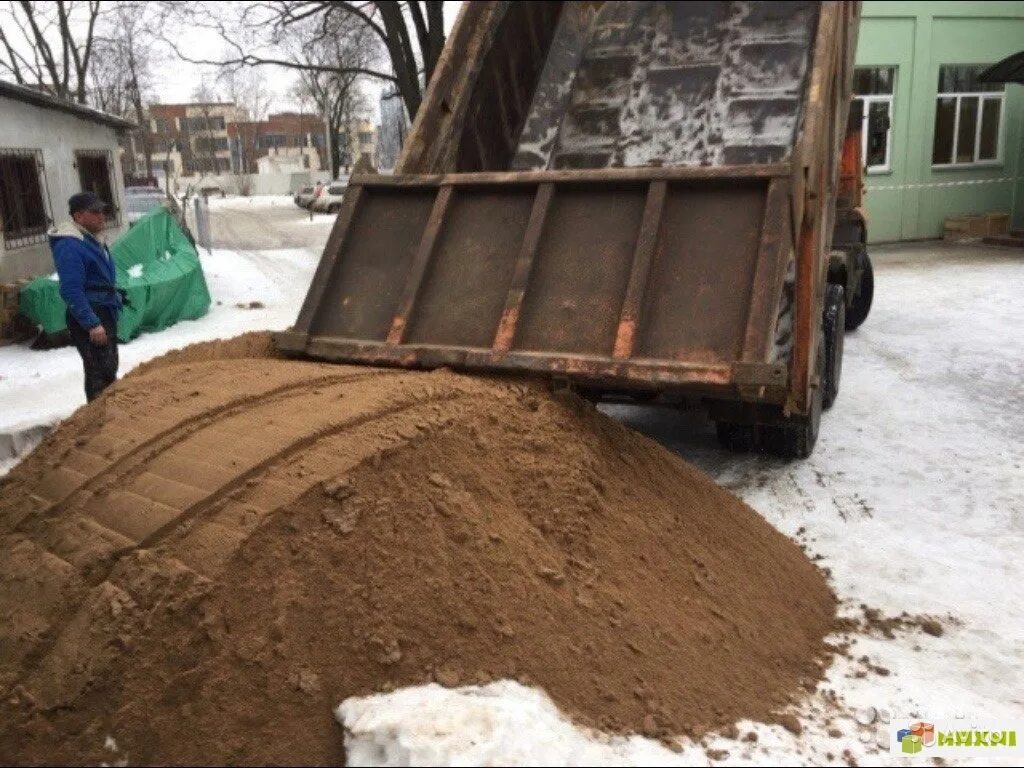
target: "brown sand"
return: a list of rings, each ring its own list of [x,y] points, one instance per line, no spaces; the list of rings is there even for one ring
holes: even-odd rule
[[[254,339],[222,347],[230,359],[218,359],[210,346],[179,352],[128,377],[61,426],[5,480],[0,496],[0,762],[95,762],[111,759],[102,746],[109,733],[133,763],[340,763],[343,738],[331,709],[346,697],[431,680],[450,686],[510,677],[543,687],[563,710],[583,723],[618,732],[695,735],[745,718],[772,720],[819,676],[836,603],[821,574],[796,546],[730,493],[659,445],[620,426],[572,396],[554,396],[535,386],[457,376],[236,357],[266,351]]]

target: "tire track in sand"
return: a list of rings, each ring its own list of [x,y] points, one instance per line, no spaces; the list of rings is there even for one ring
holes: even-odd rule
[[[247,409],[268,404],[295,394],[304,394],[312,388],[326,384],[338,384],[397,374],[397,372],[373,371],[368,373],[323,376],[313,379],[305,379],[276,387],[262,393],[238,398],[200,413],[160,432],[131,449],[125,454],[115,459],[105,468],[98,471],[80,485],[39,513],[39,517],[47,517],[61,510],[75,506],[76,502],[84,501],[84,497],[103,493],[113,486],[130,479],[140,468],[195,434],[221,420],[229,418]],[[16,528],[14,532],[23,532],[26,521]],[[117,465],[119,470],[112,474],[109,467]]]

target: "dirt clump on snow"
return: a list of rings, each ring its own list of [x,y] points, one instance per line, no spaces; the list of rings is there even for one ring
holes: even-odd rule
[[[879,609],[860,604],[861,616],[845,616],[836,621],[836,630],[848,634],[863,634],[882,637],[886,639],[895,639],[897,631],[909,632],[917,629],[924,633],[933,637],[941,637],[945,632],[945,627],[942,621],[951,626],[956,626],[960,624],[959,620],[951,614],[941,618],[936,616],[911,614],[905,611],[897,616],[887,616]]]
[[[217,359],[215,346],[184,351],[129,376],[55,430],[0,486],[0,763],[109,762],[108,735],[131,763],[340,763],[344,737],[331,712],[344,698],[430,681],[452,686],[509,678],[542,687],[568,715],[589,726],[653,736],[698,735],[743,719],[774,720],[820,678],[837,604],[821,573],[795,545],[734,496],[678,457],[569,395],[552,395],[540,386],[452,375],[341,366],[241,356]]]

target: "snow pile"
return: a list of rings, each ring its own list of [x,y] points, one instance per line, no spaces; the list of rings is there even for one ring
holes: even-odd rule
[[[496,765],[561,765],[572,766],[633,764],[656,765],[668,763],[676,755],[658,743],[638,737],[608,737],[598,733],[586,733],[569,723],[542,691],[506,680],[485,685],[449,689],[435,684],[403,689],[392,694],[348,699],[336,708],[335,717],[344,726],[348,766],[421,766],[453,764],[489,766]]]

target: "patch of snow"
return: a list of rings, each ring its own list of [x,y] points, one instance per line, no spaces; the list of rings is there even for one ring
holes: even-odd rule
[[[499,681],[487,685],[448,689],[435,684],[403,689],[391,694],[348,699],[336,708],[335,715],[344,728],[347,765],[422,766],[453,764],[490,766],[497,765],[617,765],[628,761],[644,765],[663,765],[676,756],[660,744],[637,737],[610,737],[597,733],[585,733],[568,722],[544,693],[512,681]]]
[[[214,209],[253,209],[283,206],[296,207],[292,195],[255,195],[251,196],[229,196],[222,198],[218,196],[210,196],[209,201],[209,208]]]
[[[309,226],[307,225],[329,226],[333,225],[334,220],[337,218],[337,214],[331,214],[315,212],[313,218],[309,218],[307,214],[286,223],[292,225]]]

